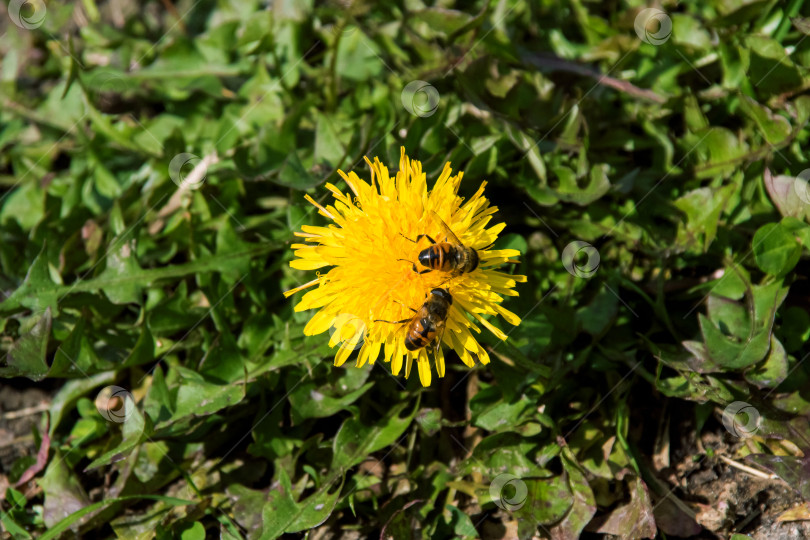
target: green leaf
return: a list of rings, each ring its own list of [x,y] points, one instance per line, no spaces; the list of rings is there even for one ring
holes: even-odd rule
[[[206,535],[204,526],[199,522],[194,522],[190,527],[183,530],[180,536],[180,540],[205,540]]]
[[[472,15],[461,11],[436,7],[431,7],[411,13],[410,16],[416,20],[426,23],[426,27],[432,31],[444,36],[448,36],[468,23],[473,19]]]
[[[534,408],[532,402],[524,395],[510,403],[505,400],[500,389],[495,385],[478,392],[470,402],[470,408],[472,415],[472,424],[492,432],[504,430],[512,430],[515,426],[520,424],[521,420],[525,413]]]
[[[563,519],[551,529],[553,537],[562,540],[575,540],[579,538],[587,524],[591,521],[597,510],[595,497],[586,478],[573,458],[572,452],[566,448],[561,455],[562,462],[568,481],[568,486],[573,498],[573,503],[570,509]]]
[[[469,516],[465,513],[455,506],[448,504],[445,507],[444,522],[442,525],[448,529],[447,537],[451,537],[456,539],[471,540],[479,538],[478,532]]]
[[[750,366],[762,360],[767,353],[770,346],[770,333],[768,329],[760,330],[745,341],[740,342],[724,335],[711,321],[701,314],[699,320],[701,330],[709,358],[716,368],[723,370],[739,370]]]
[[[699,245],[703,252],[707,252],[716,235],[719,219],[735,190],[735,185],[730,184],[717,188],[698,188],[687,193],[674,201],[674,206],[686,214],[686,223],[678,227],[678,244],[688,247],[694,244],[701,236],[703,240]]]
[[[741,303],[721,296],[710,294],[707,300],[707,314],[712,323],[720,329],[725,334],[741,340],[747,338],[751,333],[753,315],[747,307]]]
[[[70,285],[57,285],[48,278],[46,263],[41,255],[37,258],[23,285],[17,289],[4,301],[0,304],[0,314],[16,311],[22,306],[35,309],[47,302],[56,306],[56,299],[71,293],[92,292],[108,288],[123,287],[133,284],[149,286],[160,280],[172,279],[198,273],[222,272],[228,269],[234,259],[244,256],[253,258],[274,250],[277,246],[270,244],[262,244],[239,253],[205,257],[188,263],[149,269],[145,269],[122,276],[118,275],[99,276]]]
[[[747,143],[739,138],[731,130],[721,127],[711,126],[687,135],[682,140],[690,155],[695,157],[697,162],[695,171],[696,177],[700,179],[720,176],[724,178],[730,177],[737,169],[736,163],[745,156],[749,151]]]
[[[0,304],[0,312],[10,313],[25,307],[35,311],[44,311],[49,308],[53,314],[58,312],[58,301],[61,297],[60,292],[70,290],[69,287],[55,284],[51,278],[48,266],[46,249],[44,247],[32,262],[21,286],[16,289],[13,293]]]
[[[673,43],[695,49],[702,50],[711,48],[711,36],[702,23],[698,19],[683,13],[671,13],[672,28],[672,32],[671,36]]]
[[[751,98],[741,94],[740,97],[740,104],[741,108],[756,124],[767,142],[772,145],[778,145],[787,139],[791,132],[791,126],[787,119],[782,116],[775,114],[767,108],[759,104]]]
[[[298,502],[293,499],[290,480],[286,472],[282,468],[279,472],[279,487],[269,493],[267,502],[264,506],[262,512],[263,527],[260,539],[267,539],[277,538],[286,532],[296,532],[311,529],[323,523],[331,514],[336,504],[342,490],[343,482],[330,494],[327,488],[332,487],[331,483],[323,486],[307,498]]]
[[[135,257],[136,248],[128,231],[124,236],[114,238],[107,250],[106,269],[97,277],[110,283],[102,289],[110,300],[114,304],[140,303],[143,284],[130,277],[139,275],[143,272]]]
[[[364,81],[380,75],[384,67],[380,57],[380,51],[377,44],[360,31],[356,31],[348,33],[344,33],[339,43],[336,55],[336,71],[341,77],[355,81]]]
[[[179,377],[175,384],[177,391],[174,407],[174,413],[170,421],[175,422],[181,419],[192,416],[203,416],[212,414],[224,408],[239,403],[245,396],[245,389],[243,384],[220,384],[207,380],[200,374],[187,368],[177,367]]]
[[[282,165],[277,177],[270,179],[274,182],[280,185],[300,190],[305,190],[317,186],[323,181],[309,172],[303,165],[297,152],[293,151],[287,157]]]
[[[574,499],[568,485],[567,479],[561,476],[548,479],[541,479],[529,478],[523,479],[527,488],[526,501],[521,507],[513,512],[518,521],[518,533],[521,538],[531,538],[536,532],[539,525],[549,525],[562,519],[572,507]]]
[[[334,438],[332,468],[336,470],[346,469],[363,461],[368,455],[397,441],[412,421],[418,410],[418,402],[410,414],[404,417],[399,416],[405,409],[408,403],[401,403],[388,410],[385,417],[370,425],[355,417],[351,417],[343,423]]]
[[[51,460],[42,479],[37,481],[43,490],[45,499],[43,511],[43,518],[46,526],[52,529],[75,513],[80,511],[88,506],[90,501],[75,473],[69,468],[61,453],[57,451]]]
[[[345,141],[341,139],[336,128],[336,118],[322,114],[318,114],[317,118],[315,142],[314,147],[314,156],[316,165],[323,163],[332,168],[337,167],[346,154]]]
[[[333,380],[326,384],[321,385],[310,379],[300,384],[300,378],[291,374],[288,385],[292,390],[289,396],[294,422],[298,423],[307,418],[322,418],[334,415],[349,406],[373,386],[372,382],[366,382],[371,370],[349,367],[347,368],[335,368],[329,377]]]
[[[603,164],[591,166],[588,176],[588,183],[581,188],[573,172],[566,169],[555,168],[554,172],[558,175],[560,185],[555,191],[561,201],[572,202],[580,206],[587,206],[600,198],[607,193],[611,186],[607,176],[607,165]]]
[[[194,504],[195,502],[177,498],[157,495],[132,495],[130,496],[108,498],[75,511],[49,528],[47,532],[40,537],[41,540],[52,540],[60,537],[61,534],[80,521],[83,517],[106,507],[123,502],[139,500],[152,500],[159,501],[172,506],[182,506]]]
[[[767,95],[787,92],[801,85],[803,80],[800,73],[782,45],[775,40],[761,35],[749,35],[744,38],[744,42],[750,52],[749,76],[751,81],[759,91]]]
[[[85,318],[78,320],[68,337],[60,344],[55,353],[49,376],[54,377],[84,377],[112,368],[112,362],[99,359],[90,342],[90,337],[86,327]]]
[[[7,377],[23,376],[35,381],[43,380],[50,369],[46,361],[48,340],[50,336],[52,320],[51,311],[49,306],[42,315],[35,318],[31,327],[17,339],[9,349],[6,358],[7,367],[0,368],[0,376]]]
[[[797,263],[801,254],[801,246],[796,240],[795,236],[779,223],[769,223],[759,228],[753,238],[752,247],[756,262],[760,269],[769,274],[776,276],[781,276],[791,271]]]
[[[760,388],[774,388],[783,382],[788,377],[788,361],[786,352],[784,347],[776,337],[772,335],[770,353],[763,363],[756,366],[745,373],[746,380]]]

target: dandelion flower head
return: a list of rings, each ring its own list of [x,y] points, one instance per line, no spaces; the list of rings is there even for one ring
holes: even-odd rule
[[[502,340],[507,336],[484,317],[499,316],[514,326],[521,322],[518,316],[501,306],[505,296],[516,296],[515,283],[526,281],[526,277],[501,272],[498,268],[520,254],[514,249],[489,249],[505,226],[501,223],[489,225],[497,210],[484,195],[485,181],[467,201],[457,194],[464,173],[453,175],[449,161],[430,190],[420,161],[410,160],[402,147],[398,172],[393,178],[379,159],[366,160],[371,169],[371,182],[362,181],[355,172],[338,171],[353,194],[345,193],[328,182],[325,187],[334,195],[334,204],[323,206],[307,195],[306,199],[318,208],[319,213],[333,222],[326,227],[305,225],[295,234],[307,243],[293,245],[296,257],[289,265],[299,270],[321,270],[316,279],[284,294],[288,296],[312,286],[295,307],[296,311],[317,310],[304,329],[305,335],[315,335],[331,330],[330,347],[340,345],[333,360],[338,367],[357,349],[357,368],[376,361],[381,354],[396,376],[404,366],[407,378],[415,360],[422,385],[430,386],[432,372],[430,360],[432,355],[439,378],[445,375],[444,350],[433,343],[412,352],[404,346],[409,323],[382,322],[410,319],[425,302],[432,289],[447,289],[453,298],[441,340],[442,346],[455,350],[464,364],[473,368],[476,358],[486,365],[490,356],[475,337],[483,327]],[[426,238],[413,242],[420,235],[428,235],[438,243],[446,240],[445,225],[465,246],[477,250],[480,262],[475,270],[461,274],[433,270],[420,274],[412,267],[420,252],[432,245]]]

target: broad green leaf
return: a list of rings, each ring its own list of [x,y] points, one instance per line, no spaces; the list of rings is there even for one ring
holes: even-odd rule
[[[0,305],[0,313],[11,313],[25,307],[35,311],[44,311],[49,308],[52,313],[58,313],[57,304],[63,294],[70,290],[70,287],[54,283],[49,272],[46,249],[43,248],[33,261],[22,284],[7,298]]]
[[[527,489],[525,503],[513,512],[518,521],[518,534],[520,538],[531,538],[535,535],[539,525],[549,525],[557,522],[565,516],[574,503],[574,498],[571,492],[566,479],[562,475],[547,479],[527,478],[522,480],[525,484]]]
[[[686,223],[679,226],[678,235],[678,243],[687,248],[696,243],[700,237],[704,240],[697,244],[703,252],[708,251],[711,244],[715,238],[720,217],[735,190],[733,184],[728,184],[719,188],[698,188],[687,193],[674,201],[674,206],[686,214]]]
[[[191,526],[182,531],[180,535],[180,540],[205,540],[206,535],[204,526],[199,522],[194,522]]]
[[[416,20],[426,23],[426,27],[431,31],[444,36],[448,36],[465,25],[472,19],[472,15],[461,11],[436,7],[430,7],[412,13],[411,16]]]
[[[43,511],[43,517],[45,524],[49,529],[54,527],[72,514],[81,510],[89,505],[90,501],[78,477],[68,466],[60,452],[55,452],[42,478],[38,482],[44,493],[45,500]]]
[[[380,50],[377,44],[371,40],[360,30],[344,34],[339,43],[337,51],[332,53],[337,55],[336,64],[336,71],[341,77],[355,81],[365,81],[371,78],[379,76],[385,68],[380,58]]]
[[[279,473],[279,484],[278,488],[270,492],[268,499],[262,511],[262,518],[263,524],[260,539],[268,539],[277,538],[286,532],[295,532],[311,529],[323,523],[331,514],[340,495],[343,485],[342,480],[336,487],[331,484],[324,485],[314,493],[305,499],[298,502],[294,501],[289,478],[286,472],[282,469]],[[329,494],[329,488],[334,488],[333,492]]]
[[[730,130],[723,127],[712,126],[689,134],[682,139],[683,144],[691,157],[696,160],[695,172],[698,178],[714,178],[720,176],[724,178],[730,177],[736,170],[736,162],[748,153],[749,149],[747,143],[741,140]]]
[[[772,275],[780,276],[790,272],[797,263],[801,254],[801,246],[793,235],[779,223],[769,223],[759,228],[755,234],[752,243],[752,248],[757,265],[765,272]]]
[[[590,522],[597,510],[595,498],[587,479],[580,469],[578,464],[573,460],[573,456],[570,450],[564,450],[561,457],[563,466],[568,480],[568,486],[573,498],[573,503],[570,509],[563,519],[552,528],[554,537],[560,540],[575,540],[579,538],[586,525]]]
[[[560,185],[555,191],[561,201],[572,202],[580,206],[587,206],[600,198],[609,190],[611,185],[607,175],[607,166],[603,164],[599,165],[594,164],[587,175],[588,183],[581,189],[573,171],[558,168],[553,171],[558,174]]]
[[[9,349],[6,356],[6,367],[0,367],[0,377],[12,377],[23,376],[35,381],[43,380],[50,369],[46,361],[48,341],[51,333],[52,317],[50,306],[42,315],[33,317],[30,326],[12,345]]]
[[[374,383],[366,382],[371,370],[348,367],[346,368],[335,368],[329,377],[330,381],[325,384],[320,384],[310,379],[302,383],[297,377],[293,377],[287,382],[291,390],[289,398],[292,409],[292,415],[296,423],[308,418],[323,418],[336,414],[350,405],[372,387]]]
[[[143,272],[135,257],[136,248],[131,239],[130,233],[125,233],[125,236],[114,238],[107,249],[106,268],[97,278],[101,280],[106,280],[109,284],[102,289],[111,302],[118,304],[133,303],[140,303],[143,284],[131,278],[131,276],[137,276]]]
[[[83,517],[106,507],[123,502],[141,500],[153,500],[162,502],[172,506],[182,506],[194,504],[195,502],[172,497],[156,495],[133,495],[113,498],[108,498],[75,511],[49,528],[47,532],[39,538],[45,540],[52,540],[60,537],[61,534],[72,526],[80,521]]]
[[[418,402],[411,413],[404,417],[400,416],[409,403],[402,403],[387,410],[386,415],[376,423],[369,425],[359,418],[351,417],[343,423],[334,438],[332,466],[333,470],[344,470],[363,461],[372,453],[396,442],[411,423],[418,409]]]
[[[276,177],[271,177],[271,180],[280,185],[300,190],[308,189],[318,185],[322,182],[322,179],[315,176],[304,167],[297,152],[293,151],[287,157],[284,161]]]
[[[174,407],[174,413],[171,420],[173,422],[189,416],[203,416],[212,414],[224,408],[238,403],[245,397],[245,389],[243,384],[234,383],[226,384],[219,384],[207,380],[201,375],[189,369],[178,367],[179,378],[175,384],[177,391]]]
[[[771,349],[769,355],[762,364],[756,366],[745,373],[745,379],[760,388],[774,388],[784,381],[788,375],[788,361],[786,352],[784,347],[776,337],[772,335],[771,340]]]
[[[700,326],[706,347],[706,351],[715,368],[722,370],[739,370],[750,366],[762,360],[767,353],[770,346],[770,333],[769,329],[760,330],[746,340],[739,341],[725,335],[708,319],[701,314],[699,318]]]
[[[85,377],[113,367],[111,362],[99,358],[90,342],[90,338],[85,319],[83,318],[78,320],[70,334],[59,346],[54,354],[52,366],[48,374],[52,377],[68,377],[72,378]]]
[[[740,105],[742,109],[756,124],[766,141],[772,145],[778,145],[787,139],[791,131],[791,127],[787,119],[773,112],[745,95],[740,95]]]
[[[749,67],[749,76],[752,83],[756,86],[757,90],[767,95],[786,92],[802,84],[802,76],[782,44],[773,39],[760,35],[747,35],[744,40],[745,44],[750,52]]]
[[[721,296],[717,296],[710,294],[707,300],[707,314],[712,323],[718,327],[723,333],[741,340],[746,338],[751,334],[753,313],[751,313],[746,305]]]
[[[472,424],[492,432],[497,432],[503,430],[511,430],[520,423],[526,412],[534,408],[532,402],[524,395],[512,402],[507,402],[498,387],[493,386],[478,392],[470,402],[470,408],[472,415]]]
[[[134,283],[147,287],[160,280],[172,279],[198,273],[221,272],[228,269],[234,259],[242,256],[256,257],[278,248],[270,243],[253,247],[243,252],[205,257],[188,263],[142,270],[123,276],[102,276],[82,281],[72,285],[57,285],[47,277],[47,267],[42,256],[38,257],[24,283],[0,304],[0,314],[16,311],[22,306],[34,309],[39,306],[46,307],[43,302],[52,302],[55,308],[57,298],[72,293],[97,291],[110,287],[119,287]]]

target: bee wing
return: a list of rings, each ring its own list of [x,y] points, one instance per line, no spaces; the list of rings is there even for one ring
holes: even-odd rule
[[[433,216],[441,225],[446,235],[451,241],[451,243],[458,244],[456,245],[465,246],[460,240],[453,232],[450,228],[438,215],[435,211],[431,211]]]

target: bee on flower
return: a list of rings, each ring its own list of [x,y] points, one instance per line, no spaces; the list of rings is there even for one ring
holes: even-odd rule
[[[430,191],[420,161],[410,160],[402,147],[398,173],[393,178],[377,157],[373,162],[365,158],[371,169],[371,182],[362,181],[355,172],[338,171],[355,197],[328,183],[325,187],[333,193],[334,203],[323,207],[306,194],[305,198],[318,209],[319,213],[334,222],[326,227],[304,225],[296,235],[307,243],[293,245],[296,257],[289,265],[302,271],[332,267],[318,278],[285,293],[288,297],[307,288],[318,286],[305,294],[294,310],[318,309],[304,329],[305,335],[316,335],[334,328],[329,346],[340,345],[334,359],[336,367],[342,365],[362,341],[355,365],[373,364],[381,354],[397,376],[405,365],[405,377],[409,376],[415,360],[422,384],[429,387],[432,376],[430,357],[432,352],[438,377],[445,376],[445,364],[442,344],[456,351],[464,364],[473,368],[476,359],[487,365],[490,356],[475,338],[482,326],[504,341],[507,336],[483,316],[500,316],[513,325],[520,324],[520,318],[501,306],[505,296],[517,296],[516,282],[525,282],[527,277],[500,272],[497,268],[520,254],[516,249],[490,250],[505,224],[489,225],[498,207],[492,207],[484,195],[485,181],[466,202],[457,193],[464,173],[453,174],[448,162]]]

